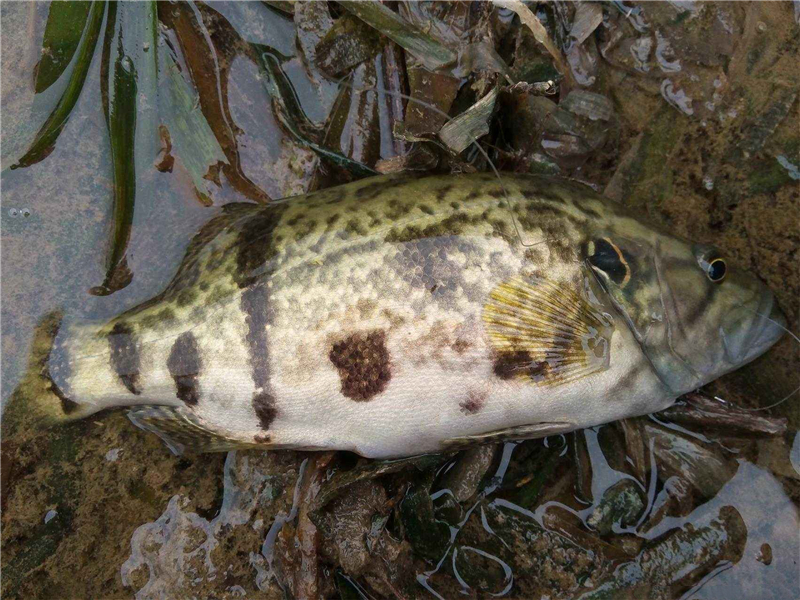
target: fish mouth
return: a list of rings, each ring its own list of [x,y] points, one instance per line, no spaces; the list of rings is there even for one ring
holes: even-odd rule
[[[728,322],[720,327],[726,360],[732,365],[739,366],[751,361],[765,352],[780,339],[786,330],[787,320],[775,301],[774,295],[769,291],[765,291],[760,296],[754,307],[742,305],[733,311]]]

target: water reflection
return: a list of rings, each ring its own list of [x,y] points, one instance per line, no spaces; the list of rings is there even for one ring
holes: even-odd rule
[[[453,498],[451,490],[431,488],[437,517],[451,524],[447,548],[431,569],[419,573],[416,580],[438,598],[451,597],[453,588],[447,577],[452,576],[465,593],[475,592],[513,597],[545,597],[549,595],[580,598],[633,597],[675,597],[712,598],[732,592],[741,573],[761,579],[770,575],[757,572],[766,564],[761,546],[765,528],[771,528],[771,508],[782,504],[781,519],[768,552],[791,562],[800,556],[792,535],[798,524],[797,510],[776,479],[745,459],[722,464],[709,459],[708,449],[724,449],[726,440],[678,432],[649,418],[637,419],[643,427],[649,457],[647,489],[629,473],[612,468],[606,454],[615,450],[602,443],[604,432],[615,424],[577,432],[563,445],[586,444],[591,472],[591,502],[588,506],[579,498],[574,464],[566,453],[559,454],[565,465],[544,483],[548,490],[526,508],[510,499],[526,498],[518,493],[527,478],[509,480],[509,465],[534,445],[538,454],[545,454],[553,440],[505,444],[497,469],[479,493],[469,500],[463,518],[442,500]],[[786,572],[772,597],[782,598],[794,583]],[[763,492],[769,495],[769,508],[743,499]],[[764,488],[744,490],[746,480],[764,482]],[[731,580],[719,576],[729,571],[736,574]],[[406,531],[414,544],[414,531]],[[628,455],[624,467],[632,464]]]

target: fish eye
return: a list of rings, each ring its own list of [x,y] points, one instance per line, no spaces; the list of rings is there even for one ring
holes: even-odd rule
[[[602,271],[616,284],[623,287],[629,282],[631,274],[629,266],[621,250],[612,242],[607,238],[600,238],[589,242],[587,247],[588,261],[593,267]]]
[[[725,278],[727,270],[726,264],[724,260],[720,258],[715,258],[706,266],[706,273],[708,277],[712,282],[719,283]]]

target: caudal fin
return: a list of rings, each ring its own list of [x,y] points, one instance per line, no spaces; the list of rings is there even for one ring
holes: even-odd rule
[[[50,371],[50,360],[56,338],[61,325],[63,314],[59,311],[53,311],[42,318],[35,329],[27,368],[21,381],[10,397],[2,416],[3,426],[3,437],[8,438],[25,438],[36,429],[70,421],[86,416],[86,411],[81,409],[81,405],[67,398],[53,380]]]

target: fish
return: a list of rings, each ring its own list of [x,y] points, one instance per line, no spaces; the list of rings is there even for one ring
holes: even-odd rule
[[[534,175],[478,173],[442,176],[382,175],[264,205],[228,203],[194,235],[172,280],[159,294],[105,322],[63,324],[60,315],[49,320],[47,339],[31,363],[29,410],[43,426],[80,419],[106,409],[125,408],[135,425],[159,435],[173,451],[221,451],[244,448],[352,451],[369,458],[393,458],[448,451],[479,443],[544,437],[665,409],[681,396],[758,357],[779,340],[786,322],[771,291],[758,278],[729,264],[716,248],[683,240],[643,216],[575,181]]]

